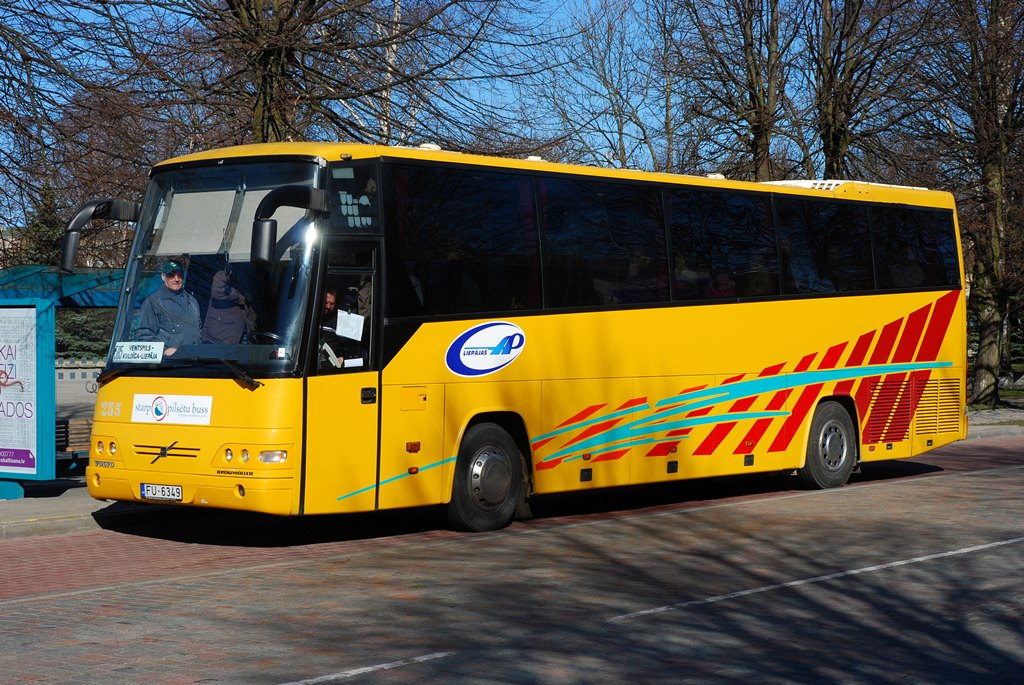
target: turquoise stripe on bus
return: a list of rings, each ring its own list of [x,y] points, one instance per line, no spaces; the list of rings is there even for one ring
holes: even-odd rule
[[[418,467],[418,472],[420,473],[454,461],[458,458],[456,457],[450,457],[430,464]],[[373,490],[378,485],[370,485],[365,487],[338,497],[337,500],[341,501]],[[405,472],[380,481],[379,485],[382,486],[395,482],[413,475],[407,472]]]

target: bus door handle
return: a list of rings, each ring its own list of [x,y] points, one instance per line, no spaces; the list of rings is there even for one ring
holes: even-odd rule
[[[376,404],[377,392],[376,388],[361,388],[361,404]]]

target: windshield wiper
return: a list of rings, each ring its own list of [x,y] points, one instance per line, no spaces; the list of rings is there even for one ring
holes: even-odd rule
[[[152,363],[142,365],[136,364],[117,368],[107,372],[98,377],[98,383],[105,383],[129,371],[144,370],[170,370],[190,368],[193,364],[214,365],[221,365],[228,369],[234,377],[241,381],[246,388],[253,390],[265,384],[251,377],[245,370],[235,363],[225,359],[211,358],[189,357],[177,361],[189,363],[160,364]]]
[[[98,383],[103,384],[129,371],[144,370],[162,370],[188,368],[188,365],[182,364],[174,364],[149,363],[145,364],[132,364],[116,368],[101,375],[97,379]]]
[[[228,369],[237,379],[241,381],[246,388],[250,390],[254,390],[265,384],[255,379],[250,375],[239,365],[227,359],[213,358],[190,357],[185,360],[190,362],[207,365],[221,365]]]

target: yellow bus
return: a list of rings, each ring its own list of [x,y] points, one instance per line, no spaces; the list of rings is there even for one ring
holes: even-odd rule
[[[284,515],[321,514],[446,505],[451,525],[474,531],[503,528],[532,495],[758,472],[793,472],[808,488],[840,487],[862,462],[910,457],[965,437],[966,332],[962,258],[953,198],[948,193],[849,181],[756,183],[476,156],[438,150],[335,143],[284,143],[223,148],[157,164],[142,205],[113,201],[90,203],[68,224],[63,266],[72,264],[79,237],[98,216],[137,222],[112,342],[98,393],[87,478],[92,497],[109,500],[173,502]],[[172,302],[189,316],[156,325]]]

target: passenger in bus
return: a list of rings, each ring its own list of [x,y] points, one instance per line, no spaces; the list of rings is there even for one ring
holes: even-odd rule
[[[890,269],[893,286],[900,288],[907,288],[922,285],[925,280],[925,273],[910,244],[904,242]]]
[[[251,307],[244,295],[231,284],[228,269],[221,269],[215,273],[212,283],[210,300],[201,334],[202,341],[207,343],[234,344],[241,342],[248,333],[255,330],[256,318],[255,310]]]
[[[482,300],[480,287],[471,273],[473,258],[459,247],[447,250],[445,259],[432,262],[427,275],[426,298],[428,308],[434,313],[457,313],[481,311]]]
[[[675,296],[677,300],[686,299],[691,299],[698,296],[699,290],[699,283],[701,279],[701,274],[689,267],[683,254],[677,253],[675,259],[674,271],[675,283]]]
[[[367,317],[370,313],[372,292],[371,291],[371,280],[369,276],[362,276],[360,284],[355,290],[356,311],[360,316]]]
[[[704,293],[704,297],[710,299],[716,299],[736,296],[736,283],[726,271],[719,270],[711,280],[705,287]]]
[[[200,312],[197,300],[184,289],[184,269],[177,260],[168,260],[161,266],[161,277],[163,284],[159,289],[147,297],[142,304],[137,335],[140,341],[157,341],[165,343],[164,356],[173,356],[183,345],[195,345],[201,342],[200,330],[201,326]]]
[[[819,293],[836,292],[837,289],[833,281],[829,264],[830,253],[836,250],[830,250],[820,255],[816,254],[805,241],[794,247],[788,238],[783,238],[781,242],[781,269],[783,281],[783,292],[788,294],[799,293]],[[841,261],[839,254],[832,254],[830,259],[836,259]]]
[[[759,296],[776,294],[778,290],[778,274],[775,267],[774,259],[769,259],[763,252],[754,252],[751,256],[745,272],[737,277],[737,292],[742,296]]]

